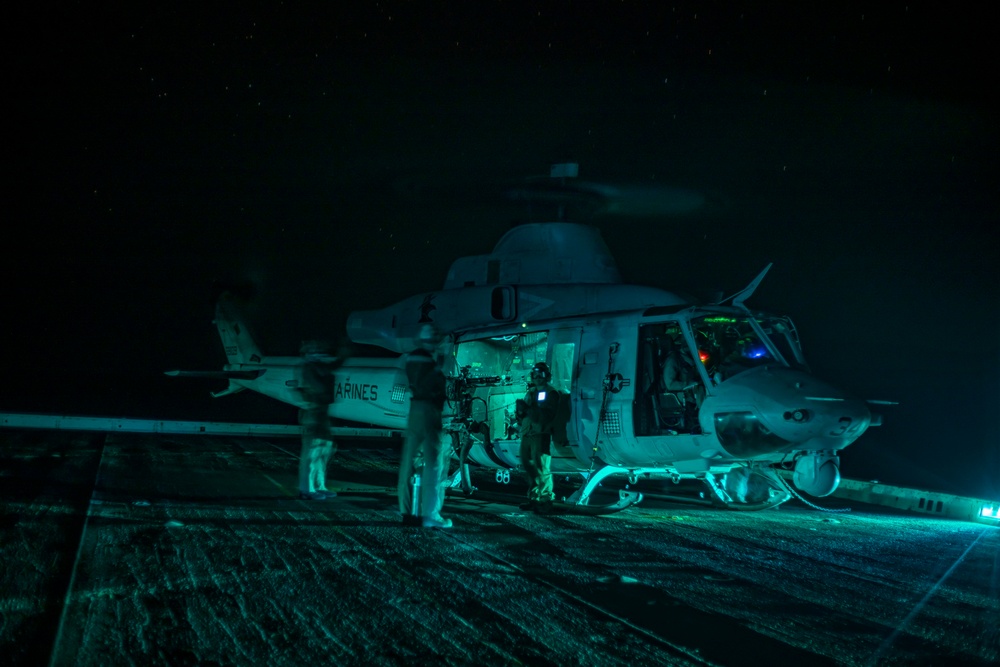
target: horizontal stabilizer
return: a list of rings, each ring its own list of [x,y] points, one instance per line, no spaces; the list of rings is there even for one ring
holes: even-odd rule
[[[176,377],[205,378],[218,379],[233,379],[252,380],[257,378],[266,371],[264,368],[259,370],[237,371],[186,371],[178,370],[166,371],[165,375]]]
[[[245,390],[246,386],[239,385],[230,380],[227,388],[217,392],[211,392],[211,396],[214,398],[218,398],[229,395],[235,394]]]

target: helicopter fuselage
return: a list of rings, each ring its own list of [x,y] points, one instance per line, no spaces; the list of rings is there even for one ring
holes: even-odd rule
[[[678,479],[722,475],[738,467],[765,466],[811,457],[819,468],[864,433],[872,418],[866,404],[786,361],[799,356],[794,331],[787,318],[749,314],[736,307],[692,306],[683,308],[663,307],[492,327],[458,333],[446,355],[450,378],[450,398],[444,415],[449,432],[471,440],[467,460],[486,467],[519,468],[519,437],[514,404],[527,392],[530,368],[542,360],[553,370],[551,383],[569,404],[569,420],[552,443],[552,472],[576,473],[593,469],[595,462],[627,472],[660,475]],[[383,428],[405,429],[409,399],[402,359],[350,359],[337,371],[331,417]],[[296,357],[284,357],[226,366],[226,371],[265,371],[257,378],[232,382],[301,406],[295,387]],[[699,361],[687,369],[689,381],[683,389],[665,386],[664,359],[671,351]],[[826,496],[836,479],[804,481],[802,490]],[[742,356],[735,348],[741,345],[757,357]]]
[[[441,352],[450,378],[446,428],[466,461],[497,468],[518,468],[520,438],[514,403],[526,395],[531,366],[544,360],[552,371],[551,383],[567,406],[565,422],[553,428],[552,471],[560,473],[582,472],[592,490],[595,472],[705,479],[721,496],[744,495],[750,474],[763,471],[769,487],[781,484],[770,468],[794,464],[794,484],[815,497],[830,494],[839,482],[839,453],[866,430],[873,420],[865,402],[812,376],[806,364],[795,327],[789,317],[750,310],[744,305],[770,266],[728,304],[701,304],[666,290],[622,283],[612,256],[595,228],[561,222],[523,225],[508,231],[491,254],[461,258],[452,265],[442,290],[415,295],[384,309],[352,312],[346,326],[353,343],[376,345],[400,355],[414,348],[419,329],[430,322],[449,337],[449,347]],[[336,371],[336,398],[329,411],[332,417],[382,428],[404,428],[410,402],[402,356],[395,359],[349,359]],[[246,387],[300,405],[295,377],[296,358],[264,358],[225,304],[221,304],[216,319],[230,362],[226,368],[232,393]]]
[[[516,467],[518,446],[517,427],[513,420],[514,401],[526,394],[529,369],[539,361],[545,361],[553,371],[552,385],[564,393],[571,407],[564,438],[553,438],[552,463],[553,472],[576,472],[593,469],[594,461],[632,472],[664,474],[675,478],[700,477],[710,473],[724,473],[736,467],[769,465],[808,456],[830,460],[863,433],[872,419],[865,403],[813,377],[803,367],[793,367],[783,358],[797,342],[788,335],[780,345],[754,331],[755,318],[737,308],[695,306],[667,314],[646,314],[652,309],[561,320],[458,337],[453,353],[469,407],[452,415],[469,425],[477,444],[470,452],[470,459],[483,465]],[[668,388],[663,380],[666,343],[687,345],[687,359],[698,358],[684,388]],[[756,358],[739,357],[724,364],[725,346],[741,342],[756,345]],[[821,495],[831,492],[814,484],[803,489]],[[771,327],[788,319],[761,317]]]

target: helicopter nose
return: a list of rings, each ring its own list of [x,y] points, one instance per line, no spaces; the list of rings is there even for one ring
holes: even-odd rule
[[[849,445],[865,431],[871,422],[871,414],[865,403],[803,372],[789,369],[760,368],[737,375],[715,387],[714,396],[706,399],[703,405],[713,422],[714,430],[723,448],[734,457],[748,457],[805,450],[810,451],[836,451]]]

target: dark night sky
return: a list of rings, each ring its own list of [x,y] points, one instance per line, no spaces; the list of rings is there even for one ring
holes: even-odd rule
[[[582,176],[599,181],[689,188],[706,196],[706,207],[686,215],[605,217],[596,221],[630,281],[693,292],[737,290],[772,260],[776,265],[751,303],[793,315],[815,373],[864,397],[899,400],[884,421],[844,453],[844,475],[1000,498],[1000,279],[994,238],[998,220],[996,50],[990,18],[971,3],[452,2],[241,3],[231,12],[204,9],[203,3],[60,3],[18,10],[6,20],[9,195],[2,274],[5,334],[0,409],[161,418],[292,420],[290,408],[245,394],[215,402],[206,395],[217,383],[171,380],[160,373],[169,368],[218,368],[224,360],[211,320],[215,283],[253,284],[252,318],[267,352],[292,355],[303,337],[337,337],[350,310],[386,306],[414,292],[439,288],[454,257],[485,252],[523,211],[500,197],[503,187],[568,155],[580,161]]]

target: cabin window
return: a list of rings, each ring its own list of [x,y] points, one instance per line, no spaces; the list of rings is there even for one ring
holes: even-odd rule
[[[507,286],[493,288],[491,295],[491,315],[495,320],[502,321],[509,321],[514,319],[516,315],[514,288]]]
[[[555,343],[552,347],[552,353],[550,369],[552,374],[551,383],[554,388],[568,395],[571,391],[575,350],[575,344],[571,343]]]
[[[535,363],[546,360],[548,348],[548,332],[533,332],[474,340],[462,341],[456,347],[456,362],[460,369],[468,369],[469,376],[473,378],[496,377],[504,384],[519,383],[523,393],[531,369]]]

